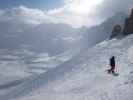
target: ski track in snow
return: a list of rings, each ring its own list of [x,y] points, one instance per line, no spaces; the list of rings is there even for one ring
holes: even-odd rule
[[[122,40],[118,40],[114,39],[109,41],[103,41],[103,42],[88,50],[84,50],[78,55],[74,57],[70,60],[66,62],[55,68],[51,69],[45,73],[41,74],[37,76],[33,76],[26,79],[22,82],[14,87],[14,83],[12,88],[4,94],[0,95],[1,100],[132,100],[133,96],[133,50],[133,35],[130,35]],[[116,56],[117,68],[116,70],[120,75],[116,77],[109,74],[105,71],[109,68],[108,64],[108,60],[112,55]],[[11,84],[7,84],[8,87]]]

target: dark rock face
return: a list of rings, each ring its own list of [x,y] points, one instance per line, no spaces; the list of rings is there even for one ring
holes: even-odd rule
[[[118,25],[118,24],[113,27],[113,29],[112,33],[110,37],[110,39],[115,38],[121,39],[122,38],[128,35],[133,34],[133,9],[132,9],[130,14],[125,20],[124,24],[122,25],[123,24]],[[123,27],[123,25],[124,25],[124,26]]]
[[[128,15],[122,12],[118,12],[120,13],[116,13],[113,17],[113,21],[112,19],[109,19],[110,23],[110,30],[108,28],[108,24],[106,24],[105,29],[108,29],[110,31],[108,32],[106,33],[110,33],[109,38],[110,39],[111,39],[115,38],[120,39],[124,37],[123,33],[123,29],[125,21],[124,22],[125,18],[127,18]],[[112,22],[113,22],[113,23],[112,24]]]
[[[127,19],[126,17],[124,28],[123,31],[123,35],[126,35],[133,34],[133,8],[130,15]]]
[[[110,37],[111,39],[120,35],[122,30],[121,26],[119,25],[115,25],[113,29],[112,33]]]

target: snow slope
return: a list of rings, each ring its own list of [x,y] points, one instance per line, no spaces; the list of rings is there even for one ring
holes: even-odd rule
[[[74,57],[70,60],[61,65],[46,72],[37,76],[33,76],[28,78],[23,82],[15,87],[11,88],[7,91],[3,93],[0,94],[0,98],[3,100],[132,100],[133,96],[133,42],[133,35],[131,35],[121,40],[115,40],[117,39],[103,41],[103,42],[88,50],[84,50],[78,55]],[[108,62],[109,58],[113,55],[114,55],[116,56],[117,68],[116,70],[120,75],[117,77],[107,74],[106,70],[109,67]]]

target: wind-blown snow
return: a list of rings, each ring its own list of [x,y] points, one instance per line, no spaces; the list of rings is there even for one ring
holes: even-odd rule
[[[88,50],[83,51],[78,55],[72,58],[71,60],[64,63],[57,67],[50,70],[45,73],[25,79],[21,84],[8,90],[10,91],[1,94],[0,97],[3,100],[132,100],[133,96],[133,59],[133,43],[133,35],[131,35],[121,40],[115,40],[117,39],[103,41],[103,42]],[[109,68],[108,61],[111,56],[114,56],[112,55],[116,56],[116,62],[117,62],[116,66],[116,70],[120,75],[117,77],[107,74],[106,70]]]

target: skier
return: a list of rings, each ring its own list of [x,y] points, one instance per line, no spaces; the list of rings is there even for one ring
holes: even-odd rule
[[[108,70],[108,74],[109,73],[115,74],[115,56],[112,56],[110,59],[110,64],[111,68]]]

